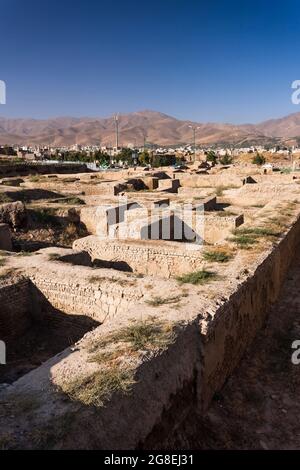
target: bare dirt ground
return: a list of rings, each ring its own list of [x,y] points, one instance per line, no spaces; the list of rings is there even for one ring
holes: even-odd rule
[[[206,415],[202,418],[191,413],[180,428],[168,440],[168,444],[171,448],[206,449],[300,449],[300,365],[292,365],[291,356],[293,352],[291,345],[294,340],[300,340],[300,247],[299,247],[278,301],[273,307],[268,318],[266,325],[247,352],[240,365],[225,385],[221,392],[216,395]]]
[[[83,224],[70,221],[66,218],[58,217],[47,213],[47,208],[39,212],[28,211],[28,223],[26,228],[13,233],[13,239],[15,250],[34,251],[41,248],[53,246],[66,247],[72,247],[73,242],[77,239],[88,235],[88,233]]]

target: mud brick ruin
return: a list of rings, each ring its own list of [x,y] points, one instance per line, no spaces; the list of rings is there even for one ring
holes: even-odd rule
[[[130,449],[168,446],[168,437],[192,410],[205,413],[213,397],[222,387],[265,322],[270,306],[277,300],[300,238],[299,210],[300,206],[298,173],[263,173],[255,165],[222,167],[217,166],[200,175],[192,165],[186,170],[133,170],[90,172],[83,167],[48,166],[28,168],[4,168],[0,185],[0,339],[6,343],[8,363],[0,368],[0,401],[3,405],[0,417],[0,443],[3,448],[41,448]]]

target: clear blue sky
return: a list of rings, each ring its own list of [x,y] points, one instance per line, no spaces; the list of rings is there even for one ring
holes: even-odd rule
[[[238,1],[154,0],[113,0],[109,1],[73,0],[0,0],[1,30],[1,48],[0,79],[7,82],[7,104],[0,106],[0,115],[10,117],[95,116],[107,116],[117,111],[123,113],[146,109],[153,109],[182,118],[198,121],[255,122],[300,111],[300,107],[291,103],[291,82],[300,78],[300,4],[295,0],[242,0]]]

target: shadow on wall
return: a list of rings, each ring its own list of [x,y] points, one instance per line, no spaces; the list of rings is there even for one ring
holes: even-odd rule
[[[38,189],[24,189],[21,191],[7,192],[8,197],[13,201],[17,201],[28,202],[35,200],[39,200],[57,198],[61,198],[64,196],[60,194],[52,191],[36,188]]]
[[[159,220],[149,225],[142,227],[141,232],[141,240],[163,240],[168,241],[187,242],[191,243],[195,242],[199,238],[195,231],[181,219],[178,217],[173,215],[170,217],[166,217]]]
[[[93,267],[102,268],[107,268],[125,272],[133,272],[132,268],[127,262],[123,261],[108,261],[104,260],[94,259],[92,263]]]
[[[99,259],[93,259],[88,252],[83,251],[81,252],[63,256],[57,260],[75,265],[96,268],[103,268],[114,269],[119,271],[128,272],[133,272],[132,267],[126,262],[121,260],[115,261],[111,261]]]
[[[49,359],[75,343],[85,335],[85,334],[101,324],[85,315],[77,315],[67,314],[53,306],[36,286],[31,281],[29,285],[31,305],[27,305],[26,311],[19,313],[28,317],[28,321],[26,325],[26,329],[22,330],[18,336],[7,340],[7,364],[2,366],[0,370],[0,383],[11,383],[36,368]]]

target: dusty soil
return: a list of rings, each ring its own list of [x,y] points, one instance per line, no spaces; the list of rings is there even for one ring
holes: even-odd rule
[[[46,217],[38,218],[33,210],[28,210],[28,223],[26,227],[13,233],[13,239],[14,249],[18,251],[34,251],[43,248],[52,246],[67,247],[72,247],[73,242],[78,239],[88,235],[88,233],[85,227],[82,223],[76,223],[65,218],[45,215]]]
[[[216,394],[209,410],[203,418],[192,413],[187,418],[178,430],[168,438],[167,447],[175,448],[200,449],[300,449],[300,365],[293,365],[291,361],[292,350],[291,345],[294,340],[300,340],[300,247],[299,247],[278,301],[271,310],[267,323],[245,355],[239,366],[230,378],[220,393]]]

